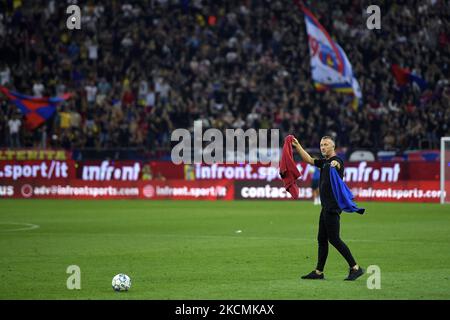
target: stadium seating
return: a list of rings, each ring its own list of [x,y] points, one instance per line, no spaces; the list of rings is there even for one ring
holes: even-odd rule
[[[171,147],[170,134],[174,128],[192,128],[194,120],[201,120],[206,126],[223,130],[227,128],[277,128],[281,130],[280,139],[292,132],[308,147],[318,147],[321,134],[336,133],[337,145],[352,150],[364,149],[375,153],[385,150],[399,152],[425,147],[438,148],[438,137],[450,135],[450,90],[448,81],[450,41],[448,16],[449,3],[445,1],[420,1],[414,6],[398,6],[391,0],[382,5],[383,24],[390,27],[371,31],[364,29],[363,2],[346,0],[339,2],[310,2],[310,9],[346,52],[361,86],[363,100],[358,110],[354,110],[347,95],[329,92],[317,93],[311,84],[311,71],[308,56],[308,45],[302,13],[290,3],[282,5],[277,1],[197,1],[193,2],[147,1],[129,1],[124,5],[110,6],[92,2],[82,8],[83,23],[81,31],[68,31],[57,15],[65,11],[66,1],[51,1],[48,6],[35,1],[1,2],[3,18],[0,22],[0,84],[24,94],[54,96],[67,92],[75,94],[44,126],[32,131],[26,130],[22,119],[18,140],[13,134],[11,120],[18,112],[17,107],[0,95],[0,147],[27,147],[81,149],[141,148],[148,150],[162,150],[166,158]],[[393,64],[412,71],[427,84],[421,89],[413,84],[400,85],[390,70]],[[432,152],[421,156],[427,160],[436,160],[436,155]],[[247,21],[261,21],[261,15],[266,23],[256,26]],[[383,159],[392,160],[390,154],[382,154]]]

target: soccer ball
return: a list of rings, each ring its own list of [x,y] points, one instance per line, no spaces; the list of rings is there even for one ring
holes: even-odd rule
[[[118,274],[114,276],[112,280],[112,286],[113,290],[118,291],[127,291],[130,289],[131,285],[131,280],[129,276],[125,274]]]

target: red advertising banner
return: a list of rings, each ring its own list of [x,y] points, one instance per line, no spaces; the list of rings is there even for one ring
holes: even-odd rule
[[[30,198],[34,199],[39,198],[62,199],[140,199],[157,200],[162,199],[185,200],[234,200],[234,186],[232,181],[223,180],[209,181],[189,181],[179,180],[157,181],[117,182],[97,182],[77,180],[67,180],[62,183],[40,179],[33,179],[29,180],[13,181],[9,183],[0,182],[0,198]]]
[[[0,181],[7,180],[36,179],[46,179],[50,180],[59,179],[74,179],[76,176],[76,163],[72,160],[42,160],[6,161],[0,161]]]
[[[440,196],[439,181],[402,181],[404,182],[386,183],[348,183],[349,188],[351,189],[356,201],[378,201],[401,202],[439,202]],[[280,181],[267,182],[257,181],[235,181],[235,199],[245,200],[248,199],[274,200],[293,200],[288,192],[287,193]],[[308,185],[304,183],[298,182],[299,188],[299,200],[312,199],[312,188]]]
[[[170,162],[156,161],[151,162],[129,161],[113,161],[106,160],[102,161],[79,161],[77,164],[76,178],[86,181],[136,181],[141,180],[164,179],[182,180],[185,179],[184,169],[184,165],[176,165]]]
[[[359,162],[345,162],[345,182],[391,182],[415,180],[439,180],[439,162],[416,162],[412,163],[404,162],[370,162],[363,161]],[[204,165],[206,164],[194,164],[189,166],[191,173],[191,178],[197,180],[220,179],[249,180],[274,181],[280,179],[278,167],[274,167],[257,164],[230,165],[224,164]],[[315,167],[306,163],[297,163],[298,168],[302,174],[300,181],[308,182],[311,180]]]
[[[91,199],[105,198],[118,199],[227,199],[291,199],[283,188],[279,175],[279,168],[258,164],[208,164],[176,165],[168,161],[141,162],[137,161],[75,161],[70,158],[71,154],[60,150],[0,150],[0,199],[5,197],[24,198],[68,198]],[[344,180],[351,189],[357,200],[370,201],[439,202],[439,162],[360,162],[346,162]],[[299,200],[312,198],[311,180],[315,167],[305,163],[297,163],[302,175],[297,182],[300,188]]]
[[[186,199],[209,200],[245,200],[249,199],[274,200],[292,200],[290,196],[285,190],[280,181],[265,182],[248,180],[244,181],[219,180],[197,181],[174,180],[156,181],[116,182],[112,181],[106,182],[74,180],[66,180],[61,182],[42,179],[29,179],[20,181],[0,182],[0,198],[36,198],[111,199],[168,199],[179,200]],[[357,201],[422,202],[439,202],[440,196],[439,181],[405,181],[393,183],[348,183]],[[306,183],[299,182],[299,200],[312,199],[312,188]]]
[[[129,181],[152,180],[193,180],[202,181],[227,179],[240,181],[252,180],[269,182],[279,180],[279,168],[258,164],[221,164],[207,165],[203,164],[183,165],[176,165],[170,162],[158,161],[149,162],[129,161],[76,161],[68,159],[65,160],[42,160],[0,161],[0,179],[17,180],[25,178],[50,179],[79,179],[85,181]],[[359,183],[364,182],[368,183],[383,182],[387,183],[409,181],[439,180],[439,162],[416,162],[412,163],[386,162],[364,162],[346,162],[344,180],[348,183]],[[297,165],[302,174],[300,181],[310,183],[315,167],[305,163],[298,163]]]
[[[242,200],[252,199],[256,200],[258,199],[275,200],[293,200],[293,199],[283,186],[283,183],[278,180],[270,182],[258,181],[235,181],[235,199]],[[313,195],[311,186],[304,183],[298,183],[299,189],[299,195],[298,200],[304,200],[311,199]]]
[[[439,181],[425,181],[405,181],[393,183],[382,183],[378,182],[374,183],[352,183],[348,185],[357,200],[364,201],[371,201],[416,202],[440,202],[440,190]]]

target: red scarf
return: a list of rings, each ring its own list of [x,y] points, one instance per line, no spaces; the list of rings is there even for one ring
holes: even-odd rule
[[[292,144],[294,137],[293,135],[289,135],[285,138],[279,169],[280,167],[280,175],[283,181],[284,187],[291,195],[294,200],[298,199],[299,191],[296,181],[301,175],[294,161],[293,156]]]

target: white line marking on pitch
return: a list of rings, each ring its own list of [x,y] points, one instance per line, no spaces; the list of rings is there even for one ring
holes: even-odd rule
[[[12,229],[2,230],[0,230],[0,232],[6,232],[23,231],[31,230],[35,229],[40,228],[40,226],[35,224],[23,223],[16,223],[4,222],[0,222],[0,225],[19,225],[24,226],[26,227]]]

